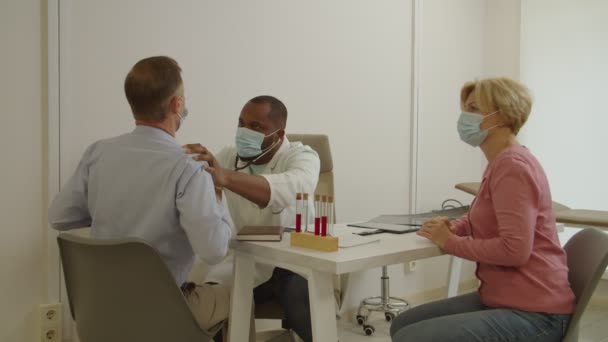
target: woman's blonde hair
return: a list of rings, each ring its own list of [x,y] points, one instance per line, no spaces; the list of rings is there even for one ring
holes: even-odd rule
[[[462,87],[461,94],[461,110],[466,111],[465,107],[466,101],[470,94],[474,92],[475,101],[478,107],[482,112],[487,114],[497,110],[502,117],[516,136],[527,120],[531,110],[532,100],[530,92],[526,86],[512,79],[502,77],[500,78],[490,78],[468,82]]]

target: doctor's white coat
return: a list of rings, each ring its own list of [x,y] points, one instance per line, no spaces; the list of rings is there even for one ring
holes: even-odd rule
[[[320,161],[318,155],[313,149],[298,142],[289,142],[285,136],[279,149],[273,158],[259,174],[267,180],[270,186],[271,192],[270,201],[265,209],[237,194],[225,189],[224,196],[233,222],[234,234],[247,225],[281,225],[285,227],[295,227],[296,193],[309,193],[309,225],[314,219],[314,193],[318,180],[320,168]],[[210,267],[205,281],[214,281],[229,285],[232,284],[232,278],[233,258],[230,254],[222,263]],[[222,167],[234,170],[237,155],[235,146],[229,146],[220,151],[215,157]],[[256,265],[255,286],[259,285],[270,278],[273,268],[267,265]],[[238,172],[252,174],[251,168],[248,167]]]

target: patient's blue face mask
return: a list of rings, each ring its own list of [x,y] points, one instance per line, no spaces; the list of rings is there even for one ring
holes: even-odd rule
[[[180,122],[178,127],[177,129],[178,131],[180,127],[181,128],[182,125],[188,115],[188,110],[186,109],[184,109],[184,112],[180,115],[179,113],[178,115],[180,118]]]
[[[180,125],[184,122],[189,113],[188,114],[188,109],[186,108],[185,110],[184,108],[184,112],[180,115]]]
[[[498,125],[493,126],[487,129],[481,129],[480,126],[483,121],[488,117],[499,112],[496,111],[485,116],[476,113],[464,112],[461,113],[457,123],[457,129],[460,137],[462,141],[474,147],[481,145],[486,138],[490,130],[498,126]]]
[[[281,139],[278,140],[265,149],[262,149],[262,145],[265,138],[273,135],[277,133],[279,129],[268,135],[255,131],[245,127],[238,127],[235,140],[237,152],[239,158],[259,158],[275,147],[277,143],[281,141]]]
[[[185,96],[183,95],[179,95],[180,98],[181,96],[184,106],[184,108],[182,114],[177,113],[180,118],[179,126],[177,127],[176,131],[180,129],[188,114],[188,110],[185,105]]]

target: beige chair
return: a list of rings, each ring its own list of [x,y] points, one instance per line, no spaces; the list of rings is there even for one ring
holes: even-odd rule
[[[154,248],[138,239],[112,240],[97,240],[62,232],[58,237],[58,241],[72,317],[76,323],[79,338],[81,342],[131,342],[135,341],[158,342],[174,341],[187,342],[200,342],[211,341],[213,336],[221,328],[221,324],[208,332],[201,329],[192,314],[180,290],[166,265]]]
[[[320,169],[319,180],[315,192],[321,194],[335,196],[334,185],[333,164],[329,140],[327,135],[311,134],[288,134],[287,139],[291,142],[301,142],[305,145],[309,146],[318,153],[320,160]],[[255,310],[255,317],[258,319],[283,319],[284,315],[283,311],[278,301],[271,301],[260,305],[256,305]],[[335,277],[334,282],[335,295],[338,308],[340,307],[346,289],[348,277],[346,276]],[[335,221],[335,209],[334,211],[334,223]]]
[[[579,323],[587,305],[604,271],[608,265],[608,234],[593,228],[587,228],[577,233],[568,241],[564,247],[567,254],[569,273],[569,282],[577,300],[576,310],[571,319],[565,336],[563,342],[578,342]]]
[[[318,183],[315,192],[324,195],[335,195],[334,188],[334,184],[333,163],[328,136],[324,135],[310,134],[288,134],[287,139],[291,142],[301,142],[305,145],[309,146],[319,154],[320,164],[320,171]]]

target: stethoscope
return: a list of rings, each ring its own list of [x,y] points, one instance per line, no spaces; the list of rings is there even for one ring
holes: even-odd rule
[[[257,156],[253,159],[248,161],[245,161],[245,164],[241,166],[238,165],[241,158],[238,154],[236,155],[234,163],[234,171],[239,171],[245,169],[253,164],[269,152],[281,142],[282,142],[282,139],[279,139],[264,150],[261,154]],[[281,208],[278,212],[272,210],[270,211],[274,214],[278,214],[282,213],[285,208]]]

